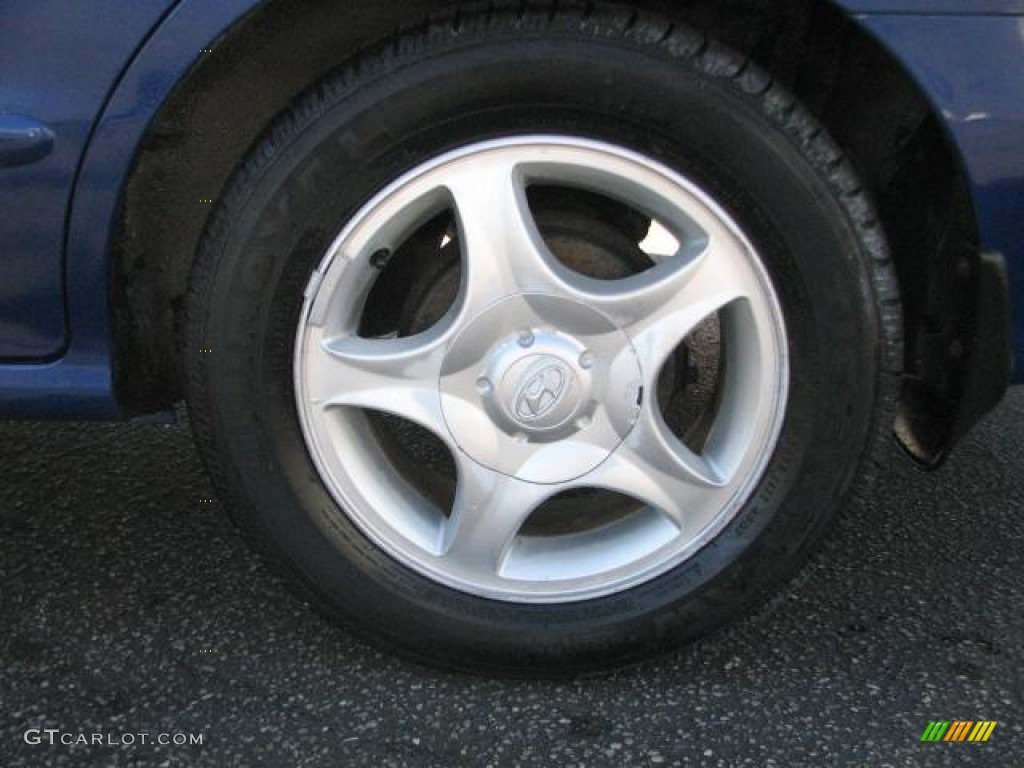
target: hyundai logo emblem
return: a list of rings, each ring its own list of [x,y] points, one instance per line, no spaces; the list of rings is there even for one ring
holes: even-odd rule
[[[524,422],[532,422],[542,418],[558,406],[564,399],[569,388],[571,373],[565,364],[557,361],[552,361],[537,369],[527,376],[516,392],[514,400],[514,410],[516,418]]]

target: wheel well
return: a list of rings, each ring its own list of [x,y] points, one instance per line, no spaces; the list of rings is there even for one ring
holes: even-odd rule
[[[939,430],[932,442],[945,440],[940,427],[919,415],[939,412],[958,396],[968,355],[973,287],[978,260],[976,224],[958,160],[932,107],[897,62],[829,0],[632,0],[631,5],[696,26],[744,53],[785,83],[828,128],[869,184],[892,247],[904,304],[906,348],[903,408],[912,422]],[[327,0],[271,0],[236,24],[188,73],[151,123],[125,188],[114,256],[114,305],[118,396],[130,411],[160,410],[182,398],[178,328],[189,271],[211,207],[199,200],[217,199],[236,167],[273,117],[303,90],[360,49],[389,38],[404,25],[469,10],[444,0],[343,4]]]

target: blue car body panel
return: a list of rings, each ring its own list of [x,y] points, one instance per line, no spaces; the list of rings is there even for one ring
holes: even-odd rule
[[[889,48],[897,52],[941,113],[960,150],[969,181],[978,221],[981,249],[1002,252],[1008,265],[1014,306],[1015,382],[1024,381],[1024,17],[988,16],[961,17],[937,15],[924,17],[894,16],[867,17],[863,23]]]
[[[66,308],[70,332],[64,354],[57,360],[40,364],[23,361],[0,366],[0,415],[28,417],[108,418],[120,414],[114,390],[109,298],[110,242],[116,220],[119,195],[149,121],[177,83],[209,46],[246,12],[258,4],[255,0],[225,0],[209,3],[192,0],[178,3],[155,30],[145,30],[137,42],[138,50],[131,62],[124,62],[119,79],[93,125],[93,133],[80,165],[65,229],[63,217],[56,228],[65,240]],[[46,301],[17,273],[10,282],[24,290],[26,304]],[[63,89],[46,95],[51,101],[64,99]],[[0,169],[0,190],[7,189],[6,171]],[[0,110],[3,106],[4,90],[0,85]],[[65,6],[74,5],[66,0],[51,0]],[[123,0],[110,0],[110,5],[124,5]],[[65,88],[74,88],[77,81],[69,80]],[[61,271],[57,268],[53,276],[60,281]],[[70,182],[64,194],[72,192]]]
[[[120,194],[151,118],[201,55],[239,19],[258,5],[258,0],[155,0],[151,2],[43,0],[32,4],[0,3],[4,24],[0,31],[0,210],[16,212],[0,218],[0,356],[0,415],[102,417],[118,414],[113,385],[109,295],[110,249]],[[1024,357],[1024,241],[1024,0],[843,0],[840,4],[903,62],[937,108],[960,152],[974,198],[983,247],[1006,255],[1014,287],[1017,360]],[[50,155],[32,164],[3,168],[3,115],[31,118],[51,128],[57,137]],[[1024,365],[1017,365],[1017,381],[1024,380]]]
[[[20,120],[30,119],[56,138],[41,159],[0,169],[0,253],[5,280],[0,281],[0,359],[54,357],[64,348],[67,336],[62,279],[65,225],[75,175],[92,129],[106,99],[140,43],[172,3],[168,0],[130,4],[119,0],[91,0],[87,4],[61,0],[36,0],[31,3],[10,1],[0,3],[0,130],[7,125],[7,158]]]
[[[852,14],[892,14],[925,15],[953,14],[958,15],[1012,15],[1024,13],[1024,0],[839,0],[839,4]]]

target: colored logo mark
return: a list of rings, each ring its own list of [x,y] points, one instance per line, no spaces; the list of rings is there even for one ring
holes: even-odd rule
[[[928,725],[921,737],[920,742],[936,742],[940,741],[959,742],[967,741],[978,742],[988,741],[998,721],[932,721]]]

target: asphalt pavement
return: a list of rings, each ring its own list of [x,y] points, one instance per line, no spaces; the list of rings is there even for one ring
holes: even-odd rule
[[[436,672],[383,653],[311,613],[237,538],[205,477],[186,429],[102,424],[0,424],[0,766],[527,766],[1016,766],[1024,763],[1024,392],[1016,392],[963,443],[941,473],[927,476],[905,465],[892,465],[871,492],[846,508],[820,555],[770,607],[710,639],[636,668],[569,682],[500,681]],[[998,721],[986,743],[920,742],[924,729],[934,720]],[[173,744],[199,736],[201,744]]]

